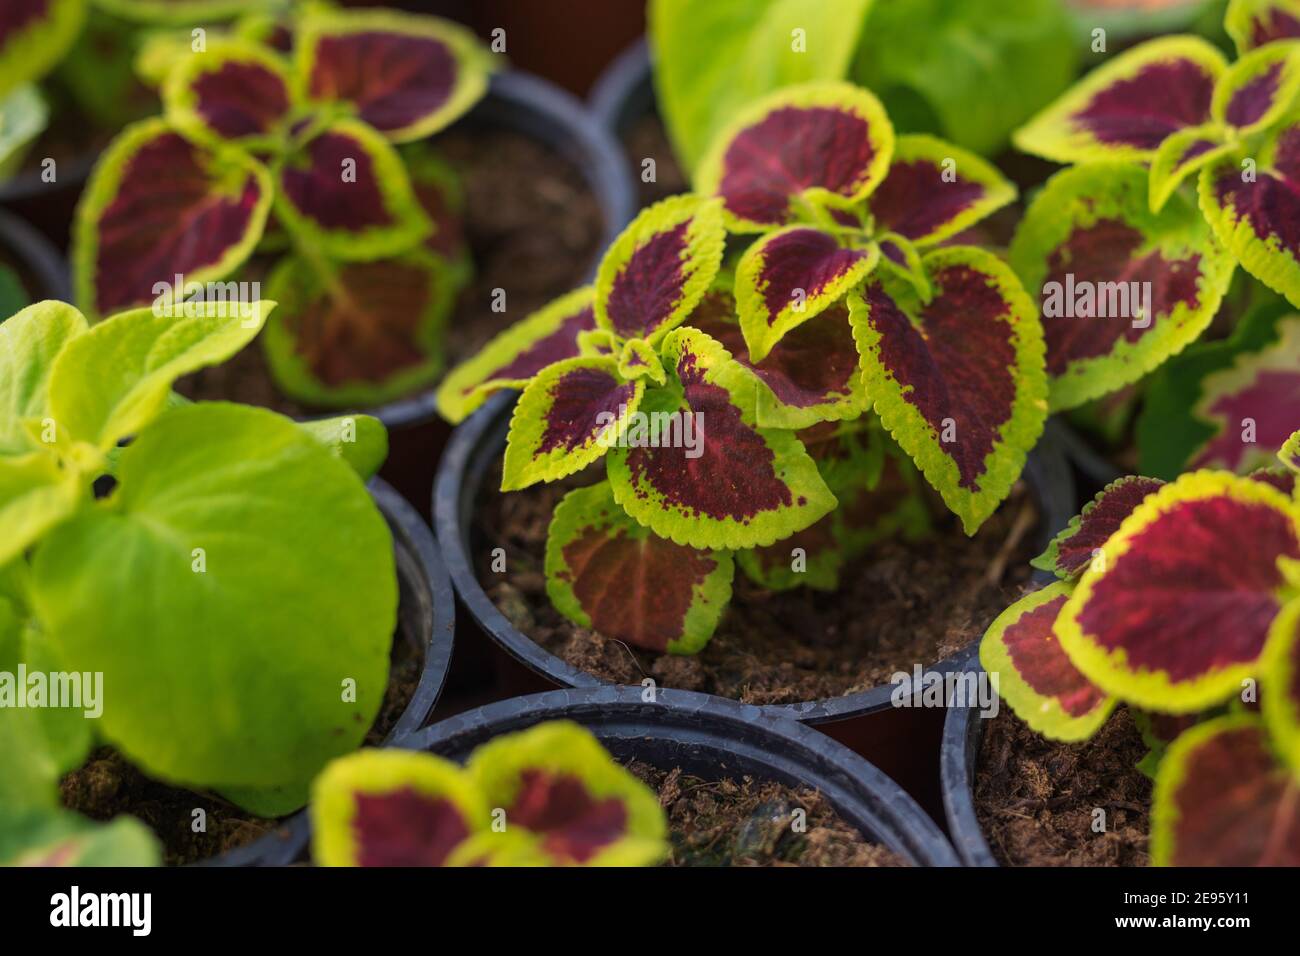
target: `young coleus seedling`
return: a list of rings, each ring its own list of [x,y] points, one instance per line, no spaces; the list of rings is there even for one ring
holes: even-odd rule
[[[644,866],[656,864],[667,855],[667,824],[655,793],[614,760],[587,729],[568,721],[553,721],[519,732],[502,735],[474,750],[464,768],[432,754],[397,750],[365,751],[334,761],[317,779],[312,790],[313,856],[323,866]]]
[[[1132,709],[1153,752],[1142,765],[1156,777],[1152,827],[1153,862],[1202,865],[1300,863],[1300,757],[1294,730],[1300,704],[1292,669],[1297,661],[1296,621],[1300,613],[1300,504],[1295,497],[1296,474],[1267,469],[1247,478],[1210,470],[1190,473],[1169,484],[1136,476],[1111,483],[1034,563],[1055,572],[1061,580],[1022,598],[992,623],[979,648],[982,665],[997,679],[1000,695],[1029,726],[1052,739],[1075,741],[1091,737],[1121,701]],[[1229,705],[1238,697],[1251,702],[1258,678],[1264,716]],[[1232,819],[1231,840],[1223,838],[1226,819]]]
[[[391,534],[362,483],[387,451],[383,426],[365,417],[302,426],[269,411],[227,403],[188,404],[170,392],[177,378],[228,358],[257,335],[273,302],[227,308],[211,302],[171,317],[141,308],[89,326],[82,314],[64,303],[43,301],[0,324],[0,643],[0,672],[74,673],[108,688],[93,718],[82,709],[0,706],[1,804],[46,815],[57,810],[58,777],[79,765],[96,742],[110,744],[149,776],[180,785],[216,790],[253,812],[277,816],[304,804],[307,784],[329,759],[356,748],[376,716],[386,685],[398,597]]]
[[[281,388],[294,398],[319,405],[378,404],[428,382],[441,371],[443,326],[463,272],[454,252],[434,240],[450,207],[444,194],[427,176],[414,183],[395,145],[422,139],[453,122],[482,96],[492,64],[470,33],[440,19],[383,11],[336,11],[312,7],[291,22],[292,52],[287,54],[238,33],[212,37],[201,48],[181,47],[162,85],[164,116],[129,127],[108,148],[92,176],[76,219],[73,254],[77,300],[93,316],[149,303],[178,283],[204,285],[229,277],[263,241],[290,249],[270,271],[266,293],[281,303],[263,338],[269,362]]]

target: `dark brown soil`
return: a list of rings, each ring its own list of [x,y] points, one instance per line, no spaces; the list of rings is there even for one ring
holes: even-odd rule
[[[624,137],[624,147],[631,163],[631,172],[638,186],[641,206],[648,206],[658,201],[689,190],[690,185],[676,158],[662,122],[656,114],[639,120]],[[654,181],[646,182],[643,164],[646,159],[654,159]]]
[[[627,768],[658,793],[668,819],[672,852],[667,866],[811,866],[892,867],[908,864],[886,847],[867,841],[858,830],[843,820],[818,791],[792,788],[773,781],[759,782],[750,777],[707,781],[685,774],[679,767],[667,772],[641,761],[632,761]],[[795,810],[804,810],[801,833],[796,825]]]
[[[1035,553],[1032,529],[1037,516],[1027,490],[1020,486],[974,538],[967,538],[951,515],[937,519],[934,535],[920,541],[886,540],[846,570],[836,593],[799,589],[777,593],[762,589],[736,568],[731,604],[711,641],[697,656],[677,656],[641,650],[578,627],[554,610],[546,593],[543,569],[546,535],[554,507],[570,488],[595,481],[600,473],[589,471],[568,481],[500,494],[499,469],[486,476],[476,511],[478,576],[494,603],[520,631],[575,667],[615,683],[636,684],[649,675],[661,686],[706,692],[755,704],[781,704],[837,697],[889,683],[891,675],[949,657],[980,637],[994,617],[1018,596],[1029,577],[1028,561]],[[506,573],[491,572],[491,551],[498,546],[506,550]]]
[[[277,827],[277,821],[259,818],[213,794],[199,793],[148,778],[111,747],[99,747],[82,767],[65,776],[60,784],[63,805],[96,820],[107,820],[122,813],[135,816],[153,830],[163,844],[164,862],[169,865],[180,865],[204,860],[253,842]],[[366,745],[376,746],[387,736],[413,696],[421,673],[424,654],[399,633],[391,653],[389,681],[381,708],[365,740]],[[193,811],[202,808],[206,816],[206,832],[192,833]]]
[[[435,139],[436,149],[460,175],[465,196],[464,230],[475,273],[458,301],[449,323],[447,365],[449,369],[480,349],[490,338],[556,297],[582,285],[600,250],[604,224],[600,206],[581,175],[568,161],[527,137],[505,131],[453,129]],[[276,389],[259,344],[254,343],[224,365],[200,371],[179,384],[178,390],[193,399],[234,400],[267,407],[299,418],[314,411],[281,395]],[[505,312],[493,312],[494,289],[506,290]],[[251,264],[238,277],[250,281],[265,264]]]
[[[1129,712],[1121,707],[1093,739],[1079,744],[1064,744],[1041,737],[1005,708],[986,727],[976,770],[974,800],[981,829],[995,856],[1005,866],[1144,866],[1148,863],[1147,840],[1151,782],[1136,766],[1147,750]],[[1093,832],[1094,809],[1105,810],[1105,832]]]

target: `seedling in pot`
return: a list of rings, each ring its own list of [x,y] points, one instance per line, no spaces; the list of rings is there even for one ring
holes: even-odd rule
[[[273,302],[226,309],[211,302],[178,319],[139,308],[90,326],[80,312],[63,303],[42,301],[0,325],[0,607],[0,711],[0,806],[0,858],[89,860],[104,837],[87,833],[89,824],[59,808],[58,778],[81,765],[94,746],[109,744],[150,777],[190,789],[212,790],[261,817],[282,815],[306,803],[306,785],[329,759],[355,749],[374,720],[386,687],[398,599],[391,535],[362,482],[386,456],[386,436],[379,422],[363,417],[302,425],[268,411],[226,403],[189,404],[170,391],[183,374],[224,361],[257,335]],[[33,686],[60,674],[82,687],[82,706],[32,698]],[[138,826],[113,824],[130,853],[117,862],[139,861]],[[35,675],[24,687],[14,675]]]
[[[594,286],[569,294],[508,330],[448,377],[438,394],[442,413],[457,422],[502,388],[522,388],[507,438],[502,490],[565,478],[604,458],[606,479],[570,493],[555,511],[545,555],[549,595],[556,608],[580,626],[656,651],[695,653],[709,640],[729,600],[735,562],[764,587],[836,586],[839,568],[885,534],[922,532],[927,517],[915,489],[918,468],[972,534],[1008,494],[1047,415],[1042,336],[1032,305],[1011,270],[991,253],[968,246],[933,247],[1013,197],[1014,190],[981,160],[926,137],[896,137],[883,110],[870,92],[840,84],[815,84],[782,92],[742,115],[711,153],[708,177],[717,194],[673,197],[643,211],[606,252]],[[742,256],[734,275],[721,267],[727,228],[739,235],[763,233]],[[792,544],[806,551],[808,566],[786,573]]]
[[[1300,865],[1300,751],[1297,747],[1300,707],[1295,676],[1300,665],[1300,514],[1296,469],[1273,467],[1244,477],[1216,471],[1191,472],[1170,483],[1131,476],[1108,485],[1035,564],[1055,572],[1060,580],[1019,600],[993,623],[981,644],[981,663],[998,681],[1002,697],[1032,729],[1058,741],[1078,741],[1092,737],[1119,703],[1132,709],[1152,751],[1140,766],[1155,777],[1151,845],[1153,863],[1181,865]],[[1294,456],[1284,447],[1279,457],[1294,467]]]
[[[324,770],[312,789],[313,856],[318,864],[329,866],[640,866],[659,863],[668,853],[666,820],[655,793],[609,756],[592,734],[576,723],[552,720],[525,731],[500,736],[476,749],[464,767],[431,754],[398,750],[362,751],[334,762]]]
[[[236,285],[219,281],[235,275],[255,250],[285,252],[270,270],[266,292],[281,303],[262,340],[277,384],[290,397],[316,406],[376,405],[429,383],[441,372],[444,324],[466,271],[462,252],[451,239],[456,235],[454,187],[419,142],[458,119],[484,94],[492,57],[463,28],[439,19],[378,10],[346,12],[308,6],[280,31],[244,27],[210,38],[201,52],[179,46],[161,84],[164,115],[127,128],[108,149],[94,172],[78,213],[73,252],[77,299],[93,316],[157,301],[161,293],[179,299],[213,284],[227,293]],[[293,42],[289,52],[268,45],[285,37]]]

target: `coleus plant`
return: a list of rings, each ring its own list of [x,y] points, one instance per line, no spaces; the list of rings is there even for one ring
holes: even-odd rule
[[[174,317],[140,308],[90,326],[80,312],[61,302],[40,302],[0,324],[0,668],[4,673],[102,675],[101,712],[92,719],[65,707],[0,707],[0,803],[7,823],[28,829],[0,836],[0,845],[35,854],[41,832],[81,844],[86,826],[58,809],[58,781],[100,743],[110,744],[146,774],[172,784],[214,791],[257,814],[281,815],[305,803],[307,784],[327,761],[358,746],[377,713],[385,688],[398,599],[391,534],[362,481],[381,465],[388,445],[382,425],[366,417],[298,424],[269,411],[227,403],[189,404],[170,391],[178,377],[227,359],[257,335],[273,302],[225,308],[211,302]]]
[[[1171,483],[1143,477],[1123,477],[1105,488],[1034,563],[1058,576],[1057,582],[1023,597],[995,620],[980,644],[981,663],[997,679],[999,694],[1030,727],[1052,739],[1075,742],[1092,736],[1120,702],[1130,707],[1152,751],[1141,766],[1155,777],[1151,841],[1153,863],[1181,865],[1300,865],[1300,556],[1300,432],[1278,453],[1286,467],[1262,469],[1248,476],[1205,470],[1188,473]]]
[[[972,534],[1008,494],[1047,416],[1043,342],[1035,311],[1012,271],[992,253],[969,246],[936,246],[1012,198],[1015,192],[986,162],[928,137],[895,137],[881,106],[869,92],[842,84],[814,84],[778,93],[740,116],[712,151],[703,180],[717,194],[677,196],[642,211],[600,262],[595,285],[566,295],[501,335],[447,378],[438,394],[442,414],[459,422],[496,390],[522,388],[507,438],[502,490],[565,478],[604,457],[607,480],[569,493],[555,512],[547,544],[548,593],[556,607],[576,623],[653,650],[692,654],[708,641],[730,597],[736,551],[747,574],[769,587],[834,586],[842,562],[885,532],[919,533],[927,523],[914,494],[918,467]],[[761,233],[731,272],[721,267],[727,229],[739,235]],[[800,575],[782,573],[776,543],[815,548]],[[630,601],[622,582],[643,582]]]
[[[427,162],[410,171],[396,144],[412,144],[449,125],[482,97],[492,58],[465,29],[440,19],[380,10],[344,12],[311,5],[289,21],[290,52],[272,46],[282,33],[242,28],[211,38],[202,51],[175,45],[174,60],[161,85],[165,115],[130,126],[109,146],[94,172],[78,211],[73,246],[76,297],[88,314],[97,315],[154,302],[161,287],[213,283],[232,275],[256,249],[288,249],[270,270],[265,293],[281,303],[262,341],[280,389],[301,401],[320,406],[378,404],[427,383],[441,371],[443,327],[464,274],[456,250],[448,245],[454,203],[441,177],[424,175]]]
[[[463,768],[448,760],[423,752],[364,750],[330,763],[312,787],[313,857],[323,866],[642,866],[657,864],[668,854],[667,824],[656,794],[610,756],[588,730],[569,721],[551,721],[520,732],[502,735],[474,750]]]
[[[1010,249],[1011,262],[1028,289],[1044,293],[1044,310],[1050,312],[1049,290],[1063,291],[1067,310],[1045,318],[1052,410],[1067,410],[1132,384],[1199,337],[1215,317],[1237,263],[1266,286],[1300,305],[1300,243],[1294,229],[1300,115],[1295,112],[1300,85],[1300,44],[1285,29],[1291,3],[1249,2],[1230,4],[1226,25],[1237,41],[1240,57],[1230,64],[1216,47],[1194,35],[1163,37],[1135,46],[1097,68],[1015,134],[1020,149],[1060,162],[1082,164],[1055,175],[1031,205]],[[1139,289],[1149,283],[1150,300],[1108,316],[1103,302]]]

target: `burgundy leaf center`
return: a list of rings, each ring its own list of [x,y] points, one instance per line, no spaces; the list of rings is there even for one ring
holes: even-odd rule
[[[656,234],[634,250],[628,262],[616,273],[608,299],[607,312],[616,332],[623,338],[643,338],[669,319],[681,298],[686,279],[689,219],[672,228]]]
[[[358,862],[362,867],[405,866],[437,867],[443,865],[452,850],[469,835],[469,828],[459,810],[451,801],[419,792],[409,786],[389,792],[378,794],[355,793],[356,811],[351,823],[358,849]]]
[[[738,217],[762,223],[780,224],[788,219],[790,199],[810,187],[821,187],[847,196],[856,193],[876,153],[867,120],[849,111],[828,107],[787,107],[775,110],[737,135],[725,152],[720,190],[728,209]]]
[[[583,780],[575,775],[530,768],[522,772],[520,789],[513,806],[507,810],[507,821],[543,836],[543,846],[553,857],[583,864],[626,833],[627,811],[622,801],[614,797],[599,799],[593,797]]]
[[[318,43],[310,81],[310,92],[315,99],[343,100],[355,103],[363,120],[380,131],[389,132],[407,127],[442,107],[451,95],[457,75],[457,62],[446,44],[434,38],[383,32],[364,32],[322,38]]]
[[[558,378],[551,388],[552,404],[546,413],[544,433],[541,438],[539,453],[547,453],[557,449],[574,450],[584,445],[603,429],[606,415],[619,416],[621,406],[626,406],[636,391],[635,384],[621,382],[604,370],[579,367],[569,371]]]
[[[1083,109],[1074,115],[1074,121],[1101,142],[1150,150],[1155,150],[1166,137],[1182,128],[1201,124],[1208,119],[1214,84],[1212,77],[1199,65],[1184,58],[1145,65],[1132,77],[1115,82],[1098,92]]]

